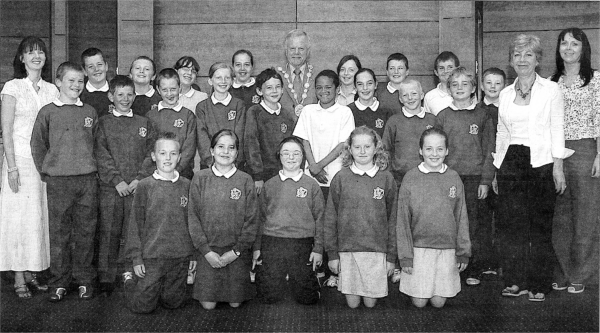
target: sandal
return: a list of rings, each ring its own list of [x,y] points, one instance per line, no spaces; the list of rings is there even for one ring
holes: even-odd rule
[[[28,281],[26,278],[26,283],[30,285],[39,291],[46,291],[48,290],[48,286],[44,284],[40,284],[35,273],[30,273],[31,277]]]
[[[570,285],[567,289],[568,292],[571,293],[576,294],[581,293],[585,290],[585,286],[583,284],[579,283],[570,283]]]
[[[511,297],[517,297],[519,296],[528,294],[528,291],[526,290],[520,290],[520,288],[518,286],[514,285],[513,286],[504,288],[502,291],[502,296]]]
[[[18,297],[24,299],[28,299],[32,298],[32,296],[31,292],[27,286],[26,284],[18,285],[15,284],[14,287],[15,292]]]
[[[562,291],[567,289],[567,284],[560,284],[556,282],[555,282],[551,285],[553,290]]]
[[[541,302],[545,301],[545,294],[540,292],[535,294],[532,293],[534,292],[530,292],[529,291],[528,296],[529,301],[536,302]]]

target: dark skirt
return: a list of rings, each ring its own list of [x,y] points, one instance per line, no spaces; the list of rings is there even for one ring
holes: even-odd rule
[[[194,285],[193,298],[202,302],[218,302],[239,303],[253,298],[255,294],[255,289],[250,280],[250,274],[252,259],[251,250],[241,252],[241,256],[225,267],[221,268],[212,268],[208,262],[203,256],[198,259],[197,270],[197,274]],[[231,248],[212,248],[212,250],[220,255],[231,250]]]

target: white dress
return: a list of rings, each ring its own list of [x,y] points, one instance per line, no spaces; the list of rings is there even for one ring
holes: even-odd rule
[[[13,130],[13,138],[16,164],[21,184],[17,193],[12,192],[8,184],[7,159],[3,156],[3,160],[0,196],[0,271],[40,271],[49,267],[50,261],[47,201],[45,183],[41,182],[40,176],[35,167],[31,154],[30,141],[34,124],[39,110],[45,105],[56,99],[59,95],[57,88],[52,84],[41,80],[37,83],[40,88],[37,94],[34,89],[32,80],[26,79],[14,79],[6,83],[0,94],[4,100],[7,95],[13,96],[16,100]]]

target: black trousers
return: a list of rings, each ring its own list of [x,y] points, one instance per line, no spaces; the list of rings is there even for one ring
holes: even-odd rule
[[[556,197],[552,173],[553,169],[552,163],[534,169],[530,164],[530,147],[519,145],[511,145],[497,174],[499,191],[497,228],[498,246],[505,285],[509,286],[516,285],[523,289],[527,289],[534,293],[547,293],[551,291],[552,276],[555,259],[552,243],[552,221]]]

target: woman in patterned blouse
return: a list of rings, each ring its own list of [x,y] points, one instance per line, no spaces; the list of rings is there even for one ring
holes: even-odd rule
[[[553,227],[553,244],[559,262],[555,270],[555,281],[552,286],[556,290],[566,290],[570,293],[580,293],[584,291],[584,282],[598,272],[598,222],[600,207],[600,72],[591,69],[591,47],[586,35],[580,28],[567,28],[559,34],[556,50],[556,71],[551,80],[557,82],[563,94],[565,110],[564,117],[565,147],[575,150],[574,155],[564,161],[564,169],[566,180],[569,185],[563,195],[557,197]]]

